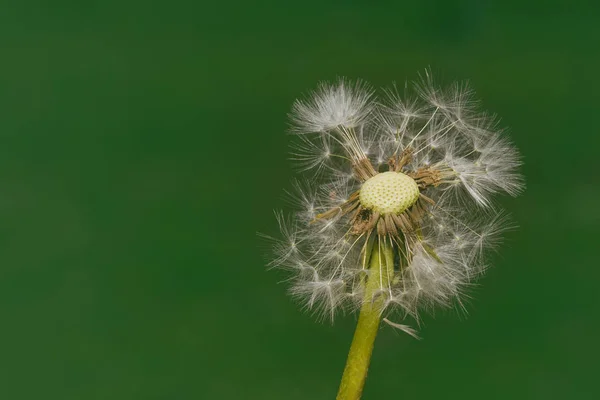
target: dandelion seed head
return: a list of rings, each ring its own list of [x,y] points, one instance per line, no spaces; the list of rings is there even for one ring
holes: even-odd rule
[[[281,232],[279,238],[268,238],[274,245],[270,265],[290,271],[290,293],[306,309],[322,318],[333,320],[338,313],[358,311],[363,305],[381,302],[383,315],[410,316],[419,322],[421,312],[432,312],[438,307],[462,306],[469,288],[488,267],[485,255],[499,246],[503,232],[512,227],[509,218],[494,201],[498,194],[519,195],[524,187],[524,181],[518,170],[521,164],[519,153],[493,115],[480,110],[473,92],[466,83],[457,83],[445,88],[436,85],[428,71],[420,81],[400,92],[396,87],[384,90],[379,99],[365,82],[340,79],[334,83],[322,83],[306,97],[293,103],[291,115],[293,139],[291,159],[304,175],[303,179],[293,181],[287,196],[296,211],[290,215],[275,213]],[[383,260],[382,246],[393,249],[386,262],[394,267],[388,271],[371,265],[370,260]],[[415,333],[408,326],[387,322],[411,333]]]

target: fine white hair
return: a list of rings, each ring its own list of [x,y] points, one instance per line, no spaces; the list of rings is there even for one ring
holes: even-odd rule
[[[436,85],[427,71],[418,82],[400,92],[397,87],[384,90],[379,98],[366,82],[341,78],[333,83],[322,82],[314,92],[294,103],[290,115],[294,140],[291,159],[305,175],[304,179],[294,181],[287,195],[297,211],[288,216],[276,213],[282,236],[273,240],[273,254],[270,265],[290,271],[290,292],[305,308],[332,320],[338,311],[357,311],[364,303],[364,281],[371,274],[365,266],[365,250],[371,246],[372,236],[352,228],[349,215],[344,208],[361,187],[363,180],[355,168],[368,162],[373,174],[390,165],[390,160],[407,154],[404,172],[414,177],[427,173],[432,180],[420,184],[422,197],[429,204],[420,215],[418,233],[405,233],[403,243],[394,244],[397,256],[394,277],[378,287],[377,296],[383,296],[386,313],[398,312],[419,319],[420,310],[432,311],[434,307],[462,305],[467,289],[487,268],[486,251],[496,248],[504,231],[513,225],[493,198],[502,192],[516,197],[524,188],[524,181],[518,170],[521,164],[520,155],[493,115],[479,111],[473,92],[466,83],[457,83],[443,89]],[[399,268],[398,259],[411,261]]]

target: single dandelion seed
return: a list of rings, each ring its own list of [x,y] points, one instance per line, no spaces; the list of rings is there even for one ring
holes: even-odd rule
[[[396,89],[385,90],[382,99],[376,99],[372,88],[365,83],[339,79],[335,84],[323,83],[306,98],[295,102],[290,116],[293,124],[291,131],[296,137],[292,158],[308,176],[305,181],[295,181],[288,196],[299,209],[294,215],[276,214],[282,233],[282,239],[274,239],[272,266],[291,271],[290,294],[319,317],[333,320],[340,311],[359,312],[358,322],[337,399],[360,399],[376,334],[382,321],[418,339],[416,329],[394,321],[410,316],[418,325],[421,311],[433,311],[435,307],[462,306],[468,286],[486,270],[485,251],[499,245],[500,234],[512,226],[505,214],[494,202],[493,196],[501,192],[516,196],[524,189],[524,181],[518,170],[521,163],[518,151],[497,126],[492,116],[478,111],[471,91],[466,84],[456,84],[446,89],[435,86],[427,70],[425,76],[414,85],[414,95],[403,98]]]

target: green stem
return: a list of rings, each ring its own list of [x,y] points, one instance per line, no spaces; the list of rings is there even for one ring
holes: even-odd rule
[[[394,261],[393,246],[380,237],[379,239],[374,241],[369,264],[369,273],[365,288],[365,295],[363,304],[361,308],[353,340],[350,349],[336,400],[356,400],[360,399],[363,389],[376,336],[380,325],[383,302],[382,296],[377,296],[377,291],[383,287],[387,287],[393,275]]]

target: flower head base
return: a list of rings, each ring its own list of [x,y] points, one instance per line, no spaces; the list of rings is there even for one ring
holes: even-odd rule
[[[276,241],[271,265],[293,271],[291,294],[301,300],[307,308],[332,318],[338,310],[356,310],[366,304],[378,303],[381,313],[400,312],[418,318],[421,309],[460,304],[464,289],[485,270],[484,250],[495,247],[508,224],[504,214],[493,204],[492,195],[502,191],[515,196],[523,189],[523,181],[517,170],[520,164],[519,154],[507,138],[497,131],[492,118],[476,111],[470,90],[465,85],[455,85],[445,91],[437,88],[428,77],[415,86],[416,96],[405,101],[394,91],[386,91],[384,100],[376,101],[370,88],[362,83],[353,84],[343,79],[334,84],[322,83],[309,99],[295,102],[291,118],[294,124],[292,132],[297,135],[293,157],[304,171],[314,171],[310,180],[297,184],[294,199],[302,209],[289,219],[277,214],[284,238]],[[372,268],[371,260],[386,260],[377,271]]]
[[[375,175],[364,182],[361,188],[359,197],[361,205],[365,208],[381,214],[399,214],[403,212],[413,205],[419,199],[419,189],[415,180],[401,172],[389,171]]]

